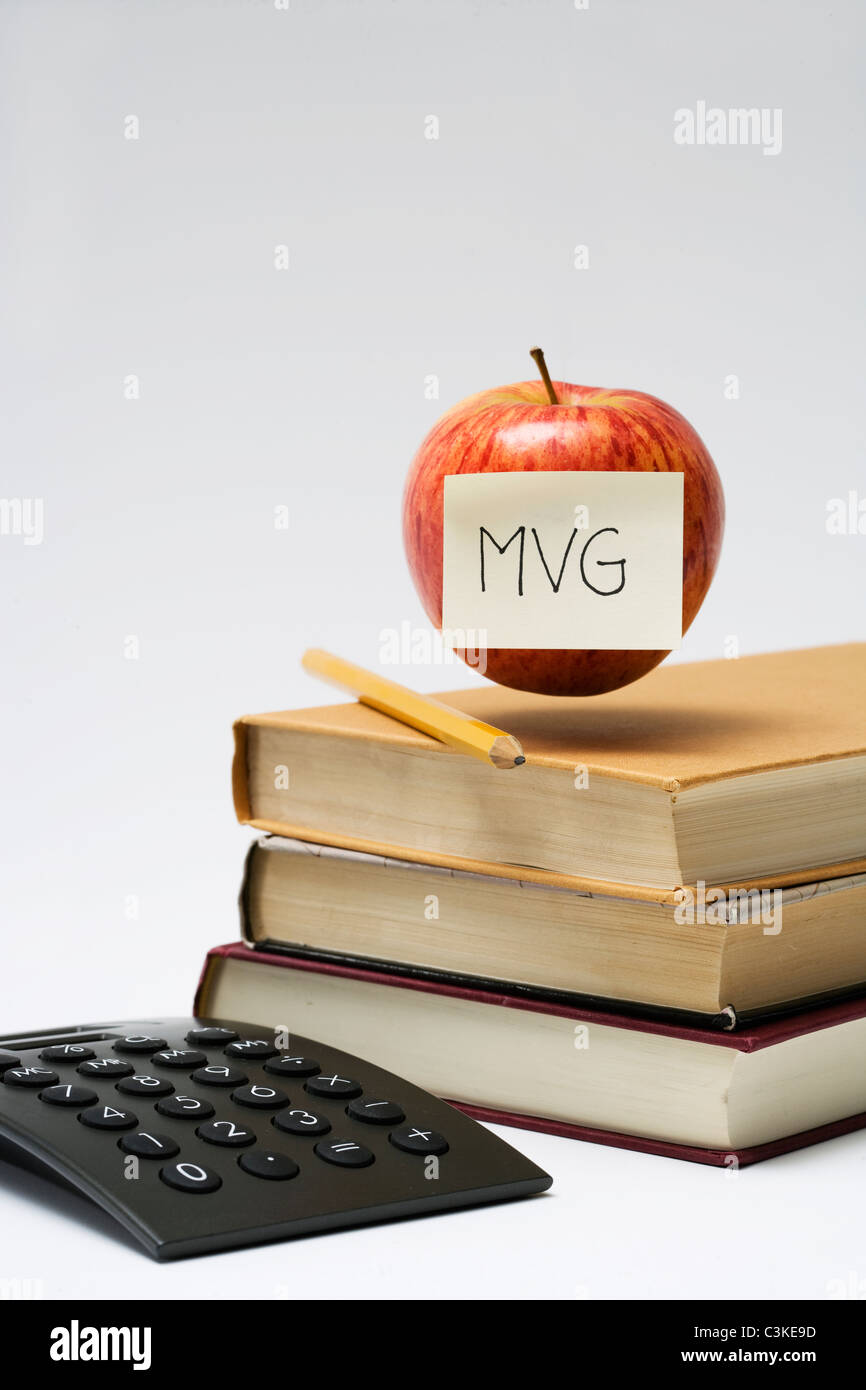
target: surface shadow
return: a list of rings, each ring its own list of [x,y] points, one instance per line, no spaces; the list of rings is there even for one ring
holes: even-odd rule
[[[61,1220],[74,1222],[100,1235],[108,1237],[144,1258],[148,1258],[145,1248],[114,1218],[77,1188],[34,1160],[32,1166],[9,1161],[4,1152],[0,1157],[0,1191],[14,1195],[57,1216]]]

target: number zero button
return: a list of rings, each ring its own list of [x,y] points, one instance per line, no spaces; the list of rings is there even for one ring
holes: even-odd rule
[[[167,1166],[161,1169],[159,1175],[162,1181],[177,1190],[193,1193],[207,1193],[215,1191],[221,1186],[222,1180],[217,1174],[189,1161],[181,1161]]]

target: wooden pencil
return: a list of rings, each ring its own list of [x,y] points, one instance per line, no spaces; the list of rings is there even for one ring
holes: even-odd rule
[[[309,649],[302,658],[302,664],[307,671],[356,695],[361,702],[462,752],[486,762],[501,770],[507,770],[523,765],[526,761],[519,741],[505,732],[474,718],[432,697],[420,694],[321,649]]]

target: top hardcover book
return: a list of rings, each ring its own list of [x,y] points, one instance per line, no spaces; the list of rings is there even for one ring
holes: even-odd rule
[[[491,685],[442,695],[449,703],[518,737],[527,758],[525,767],[503,774],[357,702],[247,716],[235,723],[234,798],[239,820],[272,833],[428,863],[585,888],[615,883],[671,892],[681,885],[784,884],[866,870],[866,643],[661,667],[623,690],[587,699],[544,697]]]

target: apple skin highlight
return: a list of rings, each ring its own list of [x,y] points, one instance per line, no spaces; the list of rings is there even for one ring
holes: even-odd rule
[[[684,474],[683,587],[682,630],[687,632],[707,592],[718,563],[724,527],[724,496],[718,472],[702,440],[684,417],[659,398],[634,390],[611,390],[554,382],[558,404],[550,404],[543,383],[531,380],[478,393],[456,404],[439,419],[421,444],[410,467],[403,500],[403,536],[409,568],[428,617],[440,629],[442,622],[444,477],[451,474],[526,471],[664,471]],[[670,653],[659,650],[489,649],[486,653],[486,677],[506,686],[547,695],[596,695],[619,688],[645,675]]]

